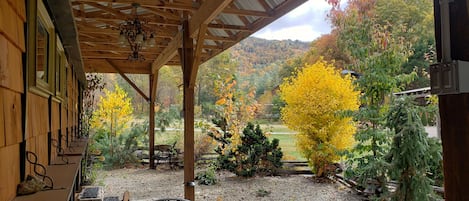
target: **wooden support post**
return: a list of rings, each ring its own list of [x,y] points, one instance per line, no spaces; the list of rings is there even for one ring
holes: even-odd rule
[[[156,92],[156,86],[157,78],[158,74],[150,74],[149,77],[150,82],[149,83],[150,87],[150,91],[149,112],[149,168],[151,169],[155,169],[154,156],[154,144],[155,138],[154,140],[155,134],[155,110],[154,110],[156,95],[155,90]],[[152,87],[155,86],[154,88]]]
[[[439,107],[441,131],[441,137],[443,149],[444,189],[444,197],[446,201],[456,201],[469,200],[469,194],[465,191],[469,185],[469,101],[469,94],[463,92],[462,94],[442,95],[439,96]],[[446,1],[434,0],[434,13],[436,48],[438,62],[449,62],[456,60],[469,61],[469,36],[469,23],[467,7],[468,2],[463,0],[451,1]],[[445,16],[446,12],[450,16]]]
[[[190,78],[196,76],[191,73],[197,73],[192,71],[193,64],[194,60],[193,49],[193,40],[190,36],[189,29],[189,24],[186,19],[183,23],[183,47],[180,52],[183,71],[184,93],[184,186],[185,198],[193,201],[195,200],[194,177],[194,166],[195,162],[194,153],[194,82],[195,81]]]
[[[457,94],[453,95],[449,95],[439,96],[439,108],[441,120],[441,136],[443,148],[444,186],[445,196],[445,200],[450,201],[456,201],[469,200],[469,194],[465,191],[469,185],[469,126],[469,94]]]

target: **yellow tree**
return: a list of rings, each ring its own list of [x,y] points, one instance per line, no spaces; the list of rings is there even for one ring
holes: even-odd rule
[[[110,135],[109,137],[120,135],[126,127],[131,118],[132,111],[131,100],[127,95],[123,89],[116,84],[114,91],[110,91],[104,88],[104,97],[100,97],[100,100],[98,104],[98,109],[93,112],[93,117],[91,123],[92,128],[106,130]]]
[[[354,142],[353,136],[356,129],[351,117],[344,115],[343,111],[357,110],[359,106],[358,98],[359,92],[355,91],[350,76],[342,77],[332,64],[329,64],[321,59],[314,64],[305,66],[306,67],[297,72],[296,76],[286,79],[280,87],[281,93],[281,98],[285,101],[286,105],[282,110],[282,118],[285,124],[291,129],[298,131],[297,140],[297,145],[301,152],[307,159],[318,177],[325,176],[327,166],[341,158],[337,152],[351,148]]]
[[[219,98],[215,104],[219,107],[221,118],[226,122],[226,126],[224,130],[231,134],[231,145],[234,152],[237,145],[241,144],[240,134],[247,123],[254,118],[256,114],[258,109],[258,105],[254,99],[255,95],[255,89],[251,88],[247,93],[239,90],[237,87],[237,82],[235,77],[230,76],[223,80],[221,79],[215,81],[214,88],[215,94],[217,94]]]

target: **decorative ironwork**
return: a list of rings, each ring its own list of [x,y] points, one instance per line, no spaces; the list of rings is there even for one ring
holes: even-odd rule
[[[149,47],[154,47],[156,43],[154,31],[148,27],[148,19],[143,19],[139,18],[137,12],[137,8],[141,5],[137,3],[133,3],[132,5],[134,8],[134,19],[128,19],[119,26],[120,33],[118,41],[121,46],[124,47],[130,46],[131,52],[128,57],[128,61],[145,61],[144,55],[140,54],[140,51]]]
[[[51,139],[51,145],[58,150],[58,155],[60,158],[64,163],[55,163],[50,165],[59,165],[76,164],[74,163],[70,163],[68,159],[69,158],[65,158],[66,154],[65,155],[65,151],[61,146],[60,148],[58,140],[54,139]]]
[[[33,170],[35,174],[41,178],[44,183],[45,183],[47,179],[50,183],[50,185],[45,185],[47,186],[43,189],[53,189],[54,184],[52,178],[46,175],[46,170],[45,166],[39,163],[38,163],[36,154],[30,151],[26,151],[26,159],[29,163],[33,165]],[[42,169],[42,172],[38,171],[38,168]]]

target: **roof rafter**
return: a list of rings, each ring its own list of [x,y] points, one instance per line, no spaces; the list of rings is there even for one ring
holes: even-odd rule
[[[150,0],[140,0],[138,1],[141,6],[159,8],[161,8],[179,10],[194,11],[198,9],[199,5],[198,3],[194,3],[191,1],[184,1],[181,3],[171,3],[162,1]],[[135,2],[135,0],[79,0],[81,1],[76,1],[71,4],[75,5],[86,2],[110,2],[114,3],[131,4]]]
[[[209,24],[215,17],[219,15],[224,8],[230,4],[232,0],[213,0],[211,1],[207,1],[201,5],[198,11],[194,13],[192,17],[189,22],[189,33],[191,36],[194,35],[202,24]],[[177,54],[177,49],[181,46],[182,40],[182,35],[180,31],[173,39],[167,48],[160,54],[152,65],[152,72],[155,72],[168,61],[172,58]]]

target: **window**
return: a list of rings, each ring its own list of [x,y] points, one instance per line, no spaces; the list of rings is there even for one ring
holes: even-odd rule
[[[56,38],[53,24],[42,1],[29,1],[28,30],[28,66],[28,75],[29,89],[38,94],[47,97],[56,93],[55,92],[53,86],[56,84],[54,80],[55,74],[54,66],[56,65],[55,56],[55,42]]]
[[[64,84],[65,78],[64,79],[65,76],[66,60],[63,46],[62,45],[61,41],[58,35],[57,34],[56,40],[56,44],[55,65],[55,73],[54,78],[55,78],[54,82],[55,90],[55,97],[60,100],[63,100],[64,93],[64,88],[65,82]]]

